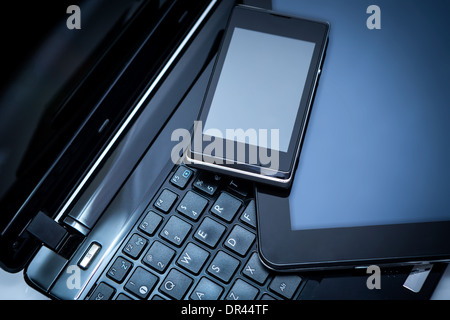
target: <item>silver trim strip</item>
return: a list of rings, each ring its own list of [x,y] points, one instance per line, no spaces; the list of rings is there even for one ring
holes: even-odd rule
[[[87,173],[61,209],[55,219],[57,223],[65,213],[74,200],[80,192],[86,183],[93,174],[122,134],[150,94],[161,80],[170,67],[196,31],[217,2],[217,0],[212,0],[195,24],[174,53],[164,67],[139,101],[125,121],[108,144],[101,154]]]
[[[285,179],[277,178],[270,176],[237,169],[206,162],[192,159],[187,153],[185,157],[186,159],[186,163],[189,164],[211,168],[220,171],[225,174],[228,173],[230,174],[233,173],[241,175],[242,177],[246,177],[250,176],[256,178],[260,181],[268,181],[277,182],[283,185],[287,185],[292,180],[292,175]]]

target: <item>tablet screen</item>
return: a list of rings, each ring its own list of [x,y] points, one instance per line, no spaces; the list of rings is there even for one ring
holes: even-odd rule
[[[290,197],[291,227],[295,230],[367,226],[440,221],[450,220],[450,65],[448,57],[450,50],[450,35],[447,30],[447,16],[441,12],[448,12],[448,2],[440,2],[435,6],[431,6],[424,1],[411,5],[388,1],[380,4],[382,15],[381,30],[369,30],[364,23],[369,16],[361,5],[348,5],[344,11],[336,1],[298,1],[298,14],[309,15],[329,20],[332,26],[326,60],[316,94]],[[423,12],[433,18],[420,23]],[[275,0],[274,7],[283,12],[283,7],[278,8]]]

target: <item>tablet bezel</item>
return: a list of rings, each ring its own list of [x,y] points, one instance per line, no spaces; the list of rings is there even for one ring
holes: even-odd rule
[[[265,187],[257,186],[255,192],[258,216],[258,247],[261,259],[268,267],[277,270],[311,270],[345,268],[372,265],[411,264],[423,261],[433,262],[438,261],[445,261],[450,259],[450,244],[448,240],[450,232],[450,221],[382,225],[301,230],[292,230],[290,221],[289,200],[289,193]]]

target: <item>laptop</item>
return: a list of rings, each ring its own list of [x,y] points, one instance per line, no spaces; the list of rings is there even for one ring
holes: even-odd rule
[[[172,149],[179,142],[171,140],[173,131],[181,128],[190,129],[198,113],[226,23],[235,1],[204,0],[195,2],[178,0],[152,1],[82,1],[77,8],[68,9],[71,3],[62,1],[63,14],[44,33],[40,43],[31,46],[36,54],[20,58],[27,63],[19,65],[5,82],[0,112],[2,148],[1,159],[2,177],[0,231],[0,266],[8,272],[23,272],[28,284],[52,299],[75,300],[249,300],[354,299],[429,299],[446,266],[438,263],[425,270],[408,266],[384,268],[375,280],[381,282],[381,288],[371,288],[372,274],[365,268],[297,273],[271,271],[260,262],[257,247],[256,211],[252,184],[248,182],[195,169],[172,161]],[[247,4],[289,11],[289,1],[251,1]],[[30,76],[31,69],[48,76],[39,80]],[[418,286],[407,287],[420,273],[423,279]],[[225,216],[214,214],[215,206],[227,211]],[[77,21],[77,11],[82,19]]]

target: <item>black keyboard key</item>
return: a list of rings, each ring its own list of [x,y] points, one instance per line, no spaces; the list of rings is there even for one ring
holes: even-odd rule
[[[164,272],[175,255],[175,251],[167,246],[158,241],[154,241],[147,253],[145,255],[143,259],[143,263],[149,266],[159,272]]]
[[[269,289],[276,293],[277,293],[284,297],[284,298],[291,299],[299,286],[302,280],[299,276],[295,275],[278,275],[274,277],[269,286]]]
[[[207,251],[192,243],[189,243],[184,250],[178,259],[177,263],[184,268],[194,274],[198,274],[201,269],[209,256],[209,254]]]
[[[159,279],[151,273],[140,267],[138,267],[131,276],[125,285],[125,289],[138,297],[143,299],[147,298],[150,293],[153,289]]]
[[[115,299],[115,300],[119,300],[126,301],[133,300],[133,299],[126,295],[122,293],[120,293]]]
[[[208,217],[206,217],[201,224],[193,237],[201,242],[213,248],[215,247],[226,229],[223,225],[219,223]]]
[[[173,192],[167,189],[164,189],[154,203],[154,206],[163,212],[167,213],[171,208],[177,199],[178,195]]]
[[[124,280],[128,273],[131,269],[133,265],[132,263],[125,259],[121,257],[118,257],[108,271],[107,274],[108,277],[116,282],[120,283]]]
[[[211,174],[206,172],[202,172],[197,178],[193,184],[194,188],[195,188],[212,196],[214,195],[218,188],[220,183],[221,178],[219,175],[215,174]]]
[[[192,292],[190,296],[191,301],[192,300],[218,300],[223,291],[223,288],[214,282],[207,278],[203,277]]]
[[[251,300],[255,299],[259,292],[259,290],[246,282],[238,278],[229,292],[226,298],[226,300]]]
[[[254,228],[256,228],[256,212],[255,201],[253,200],[251,200],[248,204],[247,206],[240,217],[240,220],[246,224]]]
[[[180,246],[183,242],[187,236],[191,229],[191,225],[176,216],[172,216],[162,230],[160,234],[161,237],[167,240],[175,245]]]
[[[194,220],[198,220],[201,214],[207,205],[209,201],[195,193],[189,190],[181,201],[177,208],[177,211],[186,216]]]
[[[163,219],[162,217],[153,211],[149,211],[145,217],[140,224],[139,227],[140,230],[149,235],[152,236],[162,221]]]
[[[145,247],[148,241],[141,236],[137,234],[134,234],[127,243],[124,248],[123,251],[125,254],[135,259],[140,255],[142,251]]]
[[[232,220],[238,211],[242,203],[240,200],[228,194],[229,193],[222,192],[211,208],[211,212],[215,215],[218,216],[228,222]]]
[[[265,293],[261,296],[260,300],[278,300],[276,299],[272,296],[266,293]]]
[[[177,300],[181,300],[187,292],[191,285],[193,281],[192,279],[181,272],[175,269],[171,269],[169,273],[165,279],[160,287],[160,291]]]
[[[184,189],[193,175],[193,171],[183,166],[180,166],[172,176],[170,180],[171,183],[176,186],[182,189]]]
[[[97,287],[90,297],[89,300],[107,300],[111,299],[115,292],[115,289],[112,287],[103,282],[101,282]]]
[[[265,284],[264,283],[267,279],[269,275],[269,271],[266,268],[261,262],[259,258],[258,253],[254,252],[247,263],[246,263],[242,272],[245,276],[261,285]]]
[[[247,252],[253,243],[255,239],[255,235],[253,233],[238,225],[236,225],[226,239],[224,243],[225,247],[242,256],[244,256]]]
[[[231,278],[237,269],[239,265],[239,261],[233,257],[223,251],[219,251],[214,258],[207,270],[210,274],[219,279],[225,282],[229,282]]]

